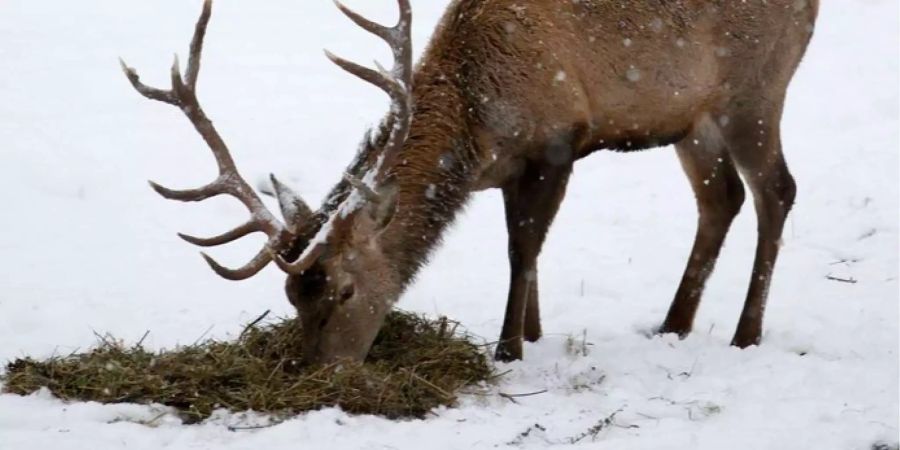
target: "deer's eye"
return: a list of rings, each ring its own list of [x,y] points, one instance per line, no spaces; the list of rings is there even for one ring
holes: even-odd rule
[[[301,293],[306,299],[315,299],[323,293],[326,287],[326,274],[319,268],[314,266],[314,268],[308,271],[299,278],[299,285]]]
[[[354,296],[355,292],[355,288],[354,288],[353,284],[348,284],[341,288],[338,299],[339,299],[339,303],[343,304]]]

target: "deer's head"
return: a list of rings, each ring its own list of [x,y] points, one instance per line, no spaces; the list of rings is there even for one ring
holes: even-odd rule
[[[272,193],[279,201],[282,219],[269,211],[256,193],[240,175],[225,143],[201,108],[196,96],[196,85],[204,36],[211,12],[211,0],[206,0],[190,46],[190,56],[186,73],[182,75],[176,58],[171,75],[172,89],[162,90],[144,85],[134,70],[122,63],[123,69],[134,88],[145,97],[177,106],[182,110],[212,150],[219,168],[219,176],[211,183],[198,189],[172,190],[151,182],[151,186],[165,198],[182,201],[200,201],[217,195],[230,195],[248,207],[251,217],[247,222],[219,236],[202,238],[180,234],[187,242],[204,247],[223,245],[255,232],[265,233],[268,237],[266,245],[248,264],[236,269],[224,267],[207,255],[202,255],[215,273],[231,281],[251,278],[273,261],[287,274],[286,291],[288,298],[298,311],[304,330],[304,354],[310,362],[321,363],[345,359],[360,361],[365,357],[390,308],[402,291],[403,281],[385,251],[383,233],[391,222],[397,209],[396,190],[389,177],[409,132],[412,104],[411,96],[412,64],[410,35],[411,9],[408,0],[399,0],[400,20],[396,26],[387,27],[371,22],[338,3],[340,10],[361,27],[386,41],[391,47],[395,61],[392,70],[366,68],[325,52],[338,66],[385,91],[393,102],[376,157],[367,164],[359,164],[359,173],[347,173],[339,186],[337,203],[328,203],[315,212],[301,198],[272,176]]]
[[[275,256],[277,262],[288,274],[285,290],[288,298],[297,310],[304,329],[303,354],[312,362],[328,362],[339,359],[363,360],[381,325],[385,316],[402,291],[402,284],[390,259],[385,253],[381,234],[393,215],[376,203],[364,202],[342,217],[340,212],[312,234],[300,237],[295,247],[303,252],[292,264],[279,254]]]

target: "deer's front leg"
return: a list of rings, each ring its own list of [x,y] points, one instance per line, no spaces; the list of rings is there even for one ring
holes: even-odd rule
[[[497,360],[509,361],[522,358],[522,340],[535,341],[541,337],[538,295],[537,259],[549,227],[565,194],[565,189],[572,167],[571,163],[556,165],[545,163],[529,163],[521,176],[503,188],[507,226],[509,238],[510,286],[504,322],[496,352]]]
[[[675,333],[684,338],[690,331],[707,281],[712,272],[731,224],[741,208],[745,197],[743,185],[725,146],[717,125],[708,118],[694,126],[694,131],[676,145],[677,154],[693,189],[696,198],[699,216],[694,244],[682,279],[664,322],[659,331],[663,333]]]

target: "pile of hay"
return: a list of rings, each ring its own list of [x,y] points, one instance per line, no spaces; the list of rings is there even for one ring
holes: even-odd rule
[[[457,333],[455,324],[443,318],[434,322],[410,313],[394,312],[389,315],[364,364],[309,367],[301,365],[299,320],[294,319],[259,327],[249,326],[234,343],[213,341],[156,353],[145,350],[140,344],[128,348],[112,339],[102,339],[97,348],[89,352],[39,361],[30,358],[18,359],[8,364],[3,379],[5,392],[27,395],[45,386],[60,399],[120,403],[163,404],[176,408],[187,423],[195,423],[208,417],[215,409],[224,408],[236,412],[250,410],[285,416],[329,406],[338,406],[350,413],[383,415],[390,418],[420,417],[439,405],[453,405],[459,388],[490,379],[494,373],[480,346],[471,342],[469,336]]]

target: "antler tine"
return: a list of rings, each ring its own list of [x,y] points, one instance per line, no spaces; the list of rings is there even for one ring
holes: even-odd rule
[[[172,190],[151,182],[153,189],[165,198],[187,202],[200,201],[219,195],[229,195],[239,200],[252,215],[249,221],[223,234],[208,238],[202,238],[179,234],[184,240],[196,245],[207,247],[228,243],[254,232],[263,232],[269,237],[266,245],[249,263],[237,269],[226,268],[204,253],[203,258],[217,274],[229,280],[243,280],[256,274],[272,261],[272,253],[278,253],[293,240],[293,233],[269,211],[256,193],[241,176],[226,144],[199,104],[196,94],[196,85],[199,74],[203,42],[211,14],[212,0],[205,0],[190,45],[190,53],[185,77],[181,73],[177,54],[171,69],[171,90],[164,90],[148,86],[142,83],[137,72],[120,60],[124,73],[134,88],[144,97],[177,106],[181,109],[210,148],[218,164],[219,176],[212,182],[198,189]]]
[[[179,237],[192,244],[203,247],[211,247],[221,245],[232,242],[245,236],[252,233],[261,231],[258,224],[253,221],[249,221],[241,225],[220,235],[208,238],[200,238],[182,233],[178,233]]]
[[[258,273],[272,261],[271,253],[268,247],[265,247],[247,264],[237,269],[231,269],[223,266],[214,259],[205,253],[200,252],[202,256],[213,271],[223,278],[232,281],[240,281],[250,278]]]
[[[326,246],[323,242],[313,244],[311,243],[309,248],[303,252],[297,260],[293,262],[287,262],[282,256],[277,254],[271,255],[274,259],[276,264],[283,271],[289,274],[300,275],[310,268],[317,259],[324,253]]]
[[[399,77],[405,84],[407,89],[411,89],[412,69],[412,43],[411,36],[412,14],[411,6],[409,0],[398,0],[398,4],[400,12],[400,17],[396,28],[398,32],[397,34],[403,37],[401,41],[391,46],[396,59],[402,59],[405,61],[403,65],[394,69],[400,69]]]
[[[391,27],[384,26],[369,20],[342,4],[339,0],[334,0],[334,3],[338,9],[360,27],[369,32],[381,38],[386,41],[391,42],[394,38]]]
[[[325,53],[327,58],[346,71],[378,87],[387,93],[392,99],[401,98],[406,95],[405,87],[392,78],[387,76],[383,73],[360,65],[337,56],[326,50]]]
[[[186,84],[190,87],[192,91],[195,91],[200,68],[200,57],[202,50],[203,43],[206,31],[211,15],[212,0],[204,0],[203,8],[200,16],[195,26],[195,31],[189,47],[190,55],[186,76]]]
[[[197,189],[175,190],[164,187],[152,181],[149,181],[150,186],[160,195],[167,199],[186,202],[193,201],[201,201],[216,196],[224,194],[214,183]]]
[[[140,94],[149,99],[171,104],[177,106],[177,101],[172,94],[172,92],[148,86],[142,83],[139,76],[134,69],[128,66],[125,61],[119,58],[120,65],[127,78],[131,84]]]

